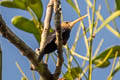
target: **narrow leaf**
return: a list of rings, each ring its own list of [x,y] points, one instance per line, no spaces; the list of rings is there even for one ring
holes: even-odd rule
[[[77,14],[81,14],[80,13],[76,6],[72,0],[66,0],[71,7],[75,9],[73,10],[75,10]]]
[[[118,17],[119,15],[120,17],[120,10],[118,11],[117,11],[113,13],[104,21],[103,22],[98,28],[96,31],[96,33],[100,31],[103,27],[114,19]]]
[[[16,65],[19,70],[21,73],[23,77],[22,76],[21,80],[28,80],[27,76],[25,74],[22,70],[19,64],[18,63],[17,61],[16,64]]]
[[[116,6],[116,10],[120,10],[120,0],[115,0]]]
[[[110,79],[114,77],[113,76],[112,74],[114,70],[117,57],[118,53],[117,51],[114,58],[114,59],[111,70],[110,71],[108,78],[108,80],[112,80]]]
[[[118,45],[117,46],[113,46],[105,50],[93,59],[93,64],[96,64],[96,65],[100,63],[102,63],[100,66],[97,66],[98,67],[104,68],[110,65],[109,64],[110,64],[109,59],[111,59],[115,57],[115,53],[118,52],[118,55],[117,55],[118,58],[120,56],[120,46]],[[109,53],[111,54],[109,55]],[[106,57],[107,57],[107,58]],[[105,58],[106,58],[106,59]],[[105,60],[104,59],[105,59]],[[104,61],[103,61],[104,60]]]
[[[107,24],[105,25],[107,29],[113,33],[113,34],[119,38],[120,38],[120,36],[119,32],[118,32],[112,28],[109,24]],[[100,13],[101,12],[96,12],[97,17],[103,22],[104,22],[104,19]]]
[[[117,46],[113,46],[105,50],[101,53],[99,53],[101,54],[97,56],[94,60],[98,59],[102,59],[105,58],[109,51],[112,49],[112,52],[110,56],[109,55],[109,59],[114,58],[115,57],[115,53],[118,52],[117,58],[118,57],[120,56],[120,46],[118,44]]]
[[[92,7],[92,4],[90,0],[86,0],[86,3],[90,6],[88,7]]]

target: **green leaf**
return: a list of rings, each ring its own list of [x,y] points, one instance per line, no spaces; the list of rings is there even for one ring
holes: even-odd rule
[[[118,52],[117,58],[118,57],[120,56],[120,46],[118,45],[114,46],[113,46],[105,50],[101,53],[100,52],[100,56],[99,54],[95,59],[96,60],[97,59],[101,59],[105,58],[108,52],[112,49],[112,52],[108,59],[114,58],[115,57],[115,53]]]
[[[65,80],[73,80],[71,73],[67,71],[64,76]]]
[[[26,32],[38,34],[38,29],[36,28],[34,23],[32,23],[34,22],[30,20],[21,16],[15,16],[12,20],[12,24],[18,28]]]
[[[12,20],[12,24],[17,28],[26,32],[32,33],[34,35],[38,42],[40,41],[40,35],[41,35],[38,28],[36,27],[33,21],[28,19],[21,16],[15,16]]]
[[[43,6],[41,0],[29,0],[29,5],[30,7],[36,15],[39,21],[40,21],[40,20],[42,16],[43,10]]]
[[[100,65],[98,66],[96,65],[100,64],[100,61],[101,63],[103,59],[101,60],[95,60],[94,64],[98,67],[100,68],[104,68],[109,66],[110,64],[111,63],[107,60]]]
[[[13,1],[1,1],[0,4],[1,5],[5,7],[12,8],[18,8],[23,10],[27,10],[27,5],[24,4],[26,3],[22,0],[15,0]]]
[[[35,34],[34,35],[34,36],[38,42],[39,43],[40,43],[41,37],[41,35],[37,34],[39,35]]]
[[[71,7],[74,8],[74,9],[79,16],[80,14],[80,13],[76,6],[72,0],[66,0]]]
[[[120,0],[115,0],[116,4],[116,10],[120,10]]]
[[[101,53],[93,59],[93,64],[96,64],[96,65],[98,64],[101,62],[106,58],[106,56],[108,56],[108,58],[106,59],[106,61],[103,62],[102,65],[98,66],[98,67],[104,68],[106,67],[109,66],[110,62],[109,62],[109,59],[111,59],[115,57],[115,53],[118,52],[118,54],[117,57],[119,57],[120,56],[120,46],[119,45],[113,46],[103,51],[102,53]],[[108,56],[109,52],[110,52],[110,55]],[[111,51],[111,52],[110,51]]]
[[[13,4],[14,2],[19,8],[20,9],[27,10],[28,4],[28,0],[13,0]]]
[[[5,7],[12,8],[16,8],[24,10],[29,10],[26,8],[30,7],[37,17],[38,19],[38,21],[40,21],[43,13],[43,6],[41,0],[14,0],[12,1],[1,1],[0,4]]]
[[[18,6],[14,3],[11,1],[1,1],[0,4],[1,5],[5,7],[12,8],[18,8]]]
[[[75,67],[73,68],[69,71],[66,72],[64,76],[65,79],[68,80],[73,80],[78,77],[79,77],[79,76],[82,71],[83,70],[79,67]]]

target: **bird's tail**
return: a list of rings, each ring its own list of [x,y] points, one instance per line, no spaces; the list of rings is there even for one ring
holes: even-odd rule
[[[46,54],[42,53],[41,53],[38,58],[38,62],[42,62],[40,61],[42,60],[44,55]]]

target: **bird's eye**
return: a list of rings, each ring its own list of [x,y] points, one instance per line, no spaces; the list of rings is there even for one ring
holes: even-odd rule
[[[68,22],[65,23],[68,24]]]

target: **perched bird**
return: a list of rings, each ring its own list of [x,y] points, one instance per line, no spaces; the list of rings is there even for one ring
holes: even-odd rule
[[[49,34],[45,45],[46,45],[44,49],[43,53],[40,54],[38,58],[39,63],[43,58],[44,55],[47,54],[48,54],[56,50],[57,49],[56,40],[56,36],[55,29],[53,32]],[[70,36],[70,34],[71,30],[74,25],[75,24],[85,18],[87,15],[85,15],[71,22],[62,22],[61,25],[62,32],[62,36],[63,42],[62,40],[63,43],[61,44],[65,45],[67,42]]]

